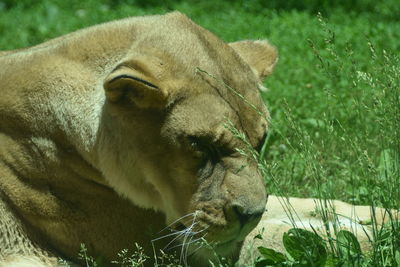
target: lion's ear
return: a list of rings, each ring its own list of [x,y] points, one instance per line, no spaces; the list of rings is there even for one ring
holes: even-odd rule
[[[230,43],[229,44],[250,66],[258,77],[261,80],[271,74],[278,60],[278,53],[276,48],[270,44],[265,40],[256,40],[258,41],[244,40],[246,41],[241,41]]]
[[[140,108],[161,108],[165,106],[166,99],[166,95],[149,77],[127,66],[120,66],[111,72],[105,80],[104,87],[107,100],[113,103],[125,102],[129,102]]]

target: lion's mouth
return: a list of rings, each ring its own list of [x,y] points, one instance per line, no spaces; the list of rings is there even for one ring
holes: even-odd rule
[[[200,229],[193,226],[199,222],[194,222],[193,224],[188,226],[180,222],[176,222],[170,229],[171,233],[167,237],[172,239],[169,240],[165,252],[169,253],[171,250],[175,250],[178,255],[183,255],[181,259],[191,261],[195,259],[203,259],[207,262],[212,259],[217,255],[234,261],[237,260],[242,242],[239,234],[222,237],[220,231],[215,237],[215,230],[210,232],[214,232],[209,239],[206,237],[210,234],[207,230],[211,228],[207,227]]]
[[[213,247],[213,248],[218,255],[225,257],[230,257],[233,255],[237,254],[240,249],[242,242],[238,241],[236,238],[228,241],[216,243]]]
[[[209,258],[216,253],[218,255],[229,258],[234,258],[239,251],[244,238],[243,232],[244,228],[239,228],[239,224],[231,225],[224,225],[224,226],[212,224],[207,219],[211,218],[202,212],[194,212],[191,216],[187,215],[176,221],[170,227],[171,233],[170,237],[179,244],[171,247],[185,248],[189,252],[188,256],[205,253]]]

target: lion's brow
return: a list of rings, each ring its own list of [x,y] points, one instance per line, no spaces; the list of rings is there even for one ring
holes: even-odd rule
[[[250,136],[248,132],[246,130],[242,121],[242,119],[240,115],[238,110],[234,108],[233,104],[229,101],[227,96],[223,96],[225,95],[220,91],[219,87],[215,86],[210,84],[210,85],[217,93],[221,98],[231,109],[236,115],[241,128],[240,131],[241,129],[244,133],[246,137],[248,137]]]

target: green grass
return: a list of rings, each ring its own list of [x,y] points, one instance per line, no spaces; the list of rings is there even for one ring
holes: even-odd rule
[[[336,4],[327,0],[280,1],[238,0],[233,3],[225,1],[165,1],[161,4],[157,1],[132,0],[76,1],[35,1],[31,0],[17,1],[0,1],[0,51],[33,45],[74,30],[98,23],[129,16],[162,13],[172,10],[179,10],[226,41],[233,41],[241,39],[268,39],[278,47],[280,55],[279,63],[273,75],[266,80],[266,85],[269,89],[263,96],[271,112],[271,131],[266,146],[265,165],[269,193],[293,196],[333,198],[357,204],[376,205],[395,208],[400,207],[400,62],[398,54],[400,50],[400,5],[394,0],[376,2],[368,0],[337,1]],[[395,253],[382,252],[380,245],[374,245],[374,251],[365,262],[374,266],[384,266],[383,255],[388,255],[390,264],[394,263]]]

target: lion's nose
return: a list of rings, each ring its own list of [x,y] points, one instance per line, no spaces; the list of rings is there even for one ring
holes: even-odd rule
[[[264,209],[247,209],[242,206],[243,205],[236,204],[232,204],[232,209],[240,223],[242,227],[249,224],[258,223],[264,211]]]

